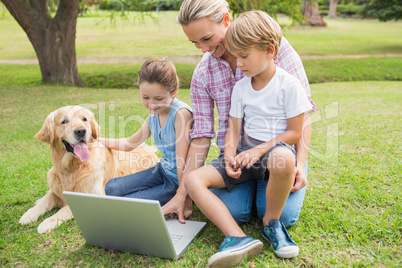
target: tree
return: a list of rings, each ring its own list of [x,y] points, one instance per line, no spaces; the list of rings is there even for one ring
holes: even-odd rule
[[[235,17],[239,14],[246,11],[251,10],[262,10],[268,13],[272,17],[276,20],[277,14],[282,13],[289,15],[292,21],[292,24],[297,23],[304,23],[306,18],[301,14],[300,9],[300,5],[302,0],[228,0],[230,8],[233,13]]]
[[[324,21],[322,17],[319,13],[318,2],[317,0],[303,0],[302,3],[302,9],[301,13],[307,18],[307,25],[311,26],[320,27],[326,27],[326,23]]]
[[[337,17],[336,16],[336,12],[337,6],[340,1],[341,0],[329,0],[329,10],[328,17],[333,18]]]
[[[402,1],[400,0],[371,0],[363,9],[361,13],[362,13],[363,17],[367,17],[376,18],[384,22],[391,20],[397,20],[402,19]]]
[[[79,75],[77,70],[75,45],[76,35],[76,26],[79,9],[79,0],[59,0],[56,15],[52,18],[47,4],[47,0],[2,0],[3,4],[26,33],[37,55],[42,76],[42,82],[51,84],[60,83],[75,86],[85,86]]]

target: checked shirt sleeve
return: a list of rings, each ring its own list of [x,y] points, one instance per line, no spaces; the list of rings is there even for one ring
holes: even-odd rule
[[[207,84],[205,80],[200,74],[199,70],[197,68],[194,72],[191,84],[191,88],[190,93],[192,105],[194,122],[193,127],[190,133],[190,139],[205,137],[213,139],[215,137],[214,126],[214,101],[208,92],[207,88]]]

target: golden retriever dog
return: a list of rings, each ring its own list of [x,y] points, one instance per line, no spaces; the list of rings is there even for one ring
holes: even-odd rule
[[[89,193],[104,195],[105,184],[112,178],[131,174],[152,167],[157,163],[158,159],[150,147],[144,144],[130,152],[123,152],[111,150],[104,147],[97,139],[100,132],[100,128],[96,121],[93,113],[87,109],[79,106],[66,106],[49,114],[40,130],[34,137],[40,141],[50,144],[53,167],[48,171],[47,180],[50,189],[44,197],[35,202],[35,206],[27,211],[19,220],[19,224],[26,224],[37,221],[40,216],[57,207],[61,208],[58,212],[43,221],[38,227],[38,233],[46,233],[57,227],[64,221],[71,219],[73,215],[63,196],[63,191],[69,191]]]

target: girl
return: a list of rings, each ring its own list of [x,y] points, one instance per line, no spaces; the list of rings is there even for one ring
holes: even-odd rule
[[[138,84],[139,86],[142,104],[151,113],[145,121],[141,128],[129,138],[113,139],[99,139],[108,148],[117,150],[130,151],[140,145],[152,135],[157,147],[163,155],[159,163],[153,167],[149,169],[129,175],[112,179],[106,184],[105,191],[106,195],[120,196],[136,198],[158,200],[162,206],[170,200],[176,193],[178,187],[181,183],[185,160],[187,156],[189,145],[189,135],[192,124],[192,112],[190,107],[186,103],[182,102],[175,98],[178,91],[178,87],[179,83],[175,67],[169,60],[153,58],[145,61],[139,72]]]

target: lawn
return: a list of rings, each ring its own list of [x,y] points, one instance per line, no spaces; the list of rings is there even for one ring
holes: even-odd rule
[[[292,260],[277,259],[267,242],[261,255],[242,265],[251,267],[272,266],[307,266],[311,267],[334,266],[366,266],[397,267],[402,265],[401,246],[402,219],[401,190],[400,134],[402,130],[400,121],[402,96],[400,82],[337,82],[312,85],[312,91],[318,110],[313,116],[313,133],[310,157],[309,183],[305,203],[299,221],[289,231],[301,248],[300,255]],[[104,266],[204,267],[208,258],[217,250],[223,238],[222,234],[210,223],[179,261],[173,261],[86,246],[74,219],[44,236],[36,233],[37,223],[22,226],[18,224],[19,217],[47,192],[46,174],[51,165],[49,146],[34,140],[33,136],[40,128],[47,114],[64,105],[79,104],[92,108],[102,128],[102,136],[121,137],[129,135],[138,128],[134,121],[125,120],[134,113],[141,118],[146,118],[146,112],[139,101],[138,90],[93,89],[45,86],[0,88],[2,103],[0,114],[0,198],[1,219],[0,258],[3,266],[31,267],[68,266],[98,267]],[[260,238],[260,221],[255,218],[243,227],[247,234]],[[182,89],[177,97],[189,103],[189,89]],[[196,207],[192,219],[208,221]],[[216,148],[211,149],[208,161],[217,156]],[[41,221],[56,211],[52,211],[39,219]]]
[[[401,239],[402,235],[401,150],[402,57],[386,58],[373,57],[364,59],[305,59],[303,62],[311,84],[312,97],[318,108],[312,116],[312,141],[309,153],[309,169],[307,194],[299,221],[288,231],[300,247],[300,256],[290,260],[278,259],[266,242],[262,254],[240,266],[245,267],[378,267],[402,267]],[[139,120],[129,120],[135,114],[141,121],[148,116],[139,99],[138,89],[134,86],[141,62],[109,64],[79,64],[78,68],[87,88],[42,85],[39,68],[36,64],[20,65],[0,65],[0,262],[4,267],[205,267],[209,257],[217,251],[224,236],[195,208],[191,219],[208,221],[207,227],[178,261],[174,261],[91,247],[86,244],[75,221],[71,220],[48,234],[39,235],[36,230],[38,223],[21,226],[17,220],[47,192],[46,174],[51,165],[49,145],[39,143],[32,137],[40,129],[47,114],[64,105],[79,104],[92,109],[102,129],[101,137],[124,137],[132,134],[140,125]],[[200,56],[200,52],[188,41],[175,21],[176,12],[158,13],[155,21],[147,18],[145,23],[137,20],[134,25],[126,21],[116,21],[115,26],[101,13],[94,12],[78,19],[77,38],[77,58],[97,58],[165,56],[173,57]],[[299,27],[284,30],[284,34],[301,56],[335,54],[340,55],[365,54],[402,53],[402,21],[382,23],[373,20],[327,19],[328,27],[319,29]],[[25,34],[9,14],[0,14],[0,59],[36,59],[35,54]],[[175,63],[182,83],[178,98],[190,104],[189,84],[195,63]],[[260,239],[261,222],[254,217],[250,222],[242,226],[247,234]],[[207,162],[216,157],[219,151],[213,146],[210,151]],[[53,210],[40,218],[39,223],[57,211]],[[286,24],[288,19],[280,17],[279,22]]]
[[[76,44],[77,58],[100,58],[165,56],[172,57],[201,56],[201,51],[194,48],[182,31],[180,25],[175,22],[176,12],[161,12],[154,15],[155,20],[148,17],[143,20],[136,19],[132,13],[127,13],[130,20],[115,20],[115,24],[110,22],[110,18],[101,13],[93,11],[84,17],[78,17]],[[384,23],[374,20],[326,19],[329,27],[323,28],[314,28],[296,27],[289,29],[284,29],[285,36],[300,55],[322,55],[333,54],[342,55],[398,53],[402,53],[402,21]],[[0,18],[1,39],[0,44],[0,59],[37,59],[32,46],[23,30],[9,14],[5,13]],[[279,17],[279,22],[285,25],[289,22],[286,17]]]

